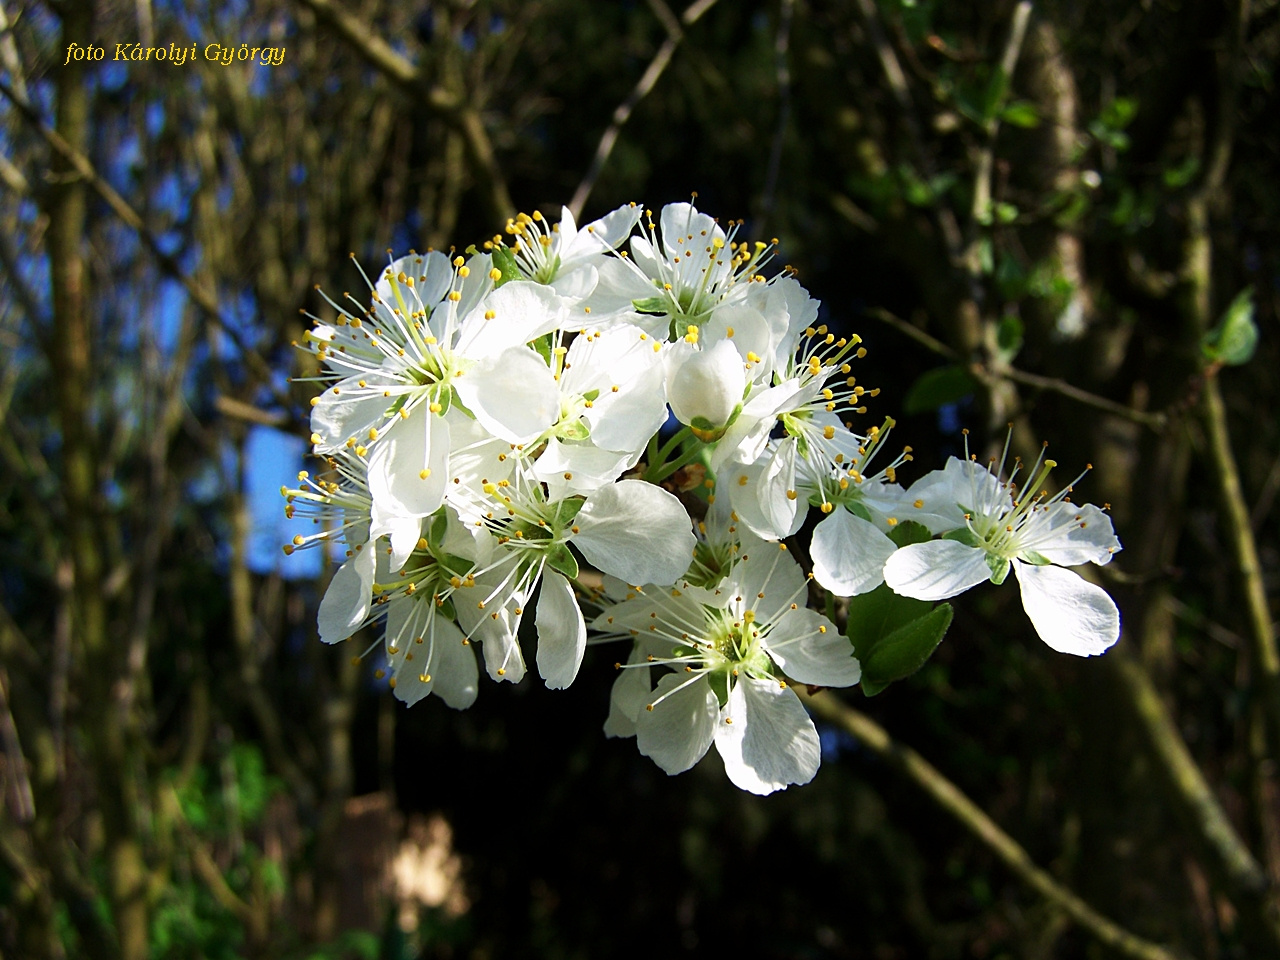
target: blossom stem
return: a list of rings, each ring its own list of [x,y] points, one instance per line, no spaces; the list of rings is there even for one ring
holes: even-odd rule
[[[702,453],[702,443],[692,443],[675,459],[669,462],[663,462],[658,465],[651,464],[645,475],[645,479],[652,483],[660,483],[684,466],[696,459]],[[667,449],[676,439],[689,434],[689,428],[686,427],[662,449],[668,452],[660,458],[664,461],[669,452]]]

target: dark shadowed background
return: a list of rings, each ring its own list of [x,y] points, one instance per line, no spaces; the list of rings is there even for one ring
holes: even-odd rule
[[[298,0],[291,2],[0,0],[0,955],[6,958],[564,958],[737,954],[781,958],[1259,958],[1280,955],[1280,658],[1276,652],[1280,455],[1280,243],[1280,3],[1272,0],[940,4],[926,0],[697,0],[687,9],[657,0]],[[294,342],[326,292],[365,289],[347,254],[376,270],[386,252],[483,242],[516,213],[573,202],[582,222],[632,199],[656,209],[697,192],[698,207],[780,247],[835,329],[864,337],[870,425],[892,415],[916,459],[899,473],[908,483],[961,450],[960,427],[983,456],[1015,425],[1014,448],[1033,453],[1048,440],[1064,484],[1092,461],[1078,498],[1109,505],[1125,551],[1099,574],[1122,608],[1124,637],[1104,658],[1072,660],[1039,643],[1011,586],[967,593],[945,642],[921,672],[869,699],[858,689],[823,696],[823,766],[813,784],[761,799],[735,790],[711,758],[675,779],[602,730],[616,653],[594,650],[570,691],[483,683],[477,705],[457,714],[433,698],[406,710],[355,654],[373,636],[326,648],[316,639],[315,608],[332,568],[317,550],[287,558],[279,487],[303,467],[311,386]],[[868,717],[934,765],[925,771],[868,734]],[[943,776],[974,803],[934,802]],[[284,51],[278,66],[249,59],[253,47]]]

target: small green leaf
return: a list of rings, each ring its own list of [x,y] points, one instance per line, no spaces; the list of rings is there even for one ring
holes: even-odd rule
[[[1015,357],[1022,347],[1024,334],[1024,325],[1018,313],[1005,313],[997,327],[996,336],[997,347],[1001,361],[1007,363]]]
[[[582,395],[584,400],[594,402],[599,397],[600,391],[599,389],[592,389]]]
[[[1255,354],[1258,337],[1258,330],[1254,317],[1253,293],[1251,288],[1245,288],[1230,304],[1215,327],[1202,338],[1201,347],[1203,355],[1211,362],[1227,365],[1240,365],[1248,362]]]
[[[1187,185],[1193,180],[1200,170],[1200,158],[1194,154],[1187,156],[1180,164],[1163,170],[1162,178],[1166,187],[1170,189],[1178,189]]]
[[[533,348],[543,359],[551,367],[552,359],[552,334],[547,334],[534,340],[531,344]]]
[[[889,533],[890,538],[899,548],[918,543],[926,542],[932,539],[932,534],[926,526],[914,521],[900,521]]]
[[[513,253],[506,246],[495,246],[491,255],[493,264],[501,272],[501,276],[495,283],[495,288],[500,287],[506,283],[519,278],[522,274]]]
[[[1002,224],[1008,224],[1013,222],[1017,219],[1019,212],[1017,206],[1004,202],[996,202],[993,209],[996,221]]]
[[[547,564],[554,570],[569,579],[576,579],[579,574],[579,567],[575,557],[565,544],[556,544],[547,552],[546,557]]]
[[[1005,122],[1018,127],[1029,129],[1038,127],[1040,120],[1039,113],[1034,103],[1024,100],[1019,100],[1008,104],[1001,113],[1001,119]]]
[[[1116,130],[1121,130],[1128,126],[1135,116],[1138,108],[1135,100],[1124,97],[1117,97],[1110,101],[1103,110],[1099,117],[1099,122],[1109,128]]]
[[[907,414],[912,414],[930,411],[949,403],[953,403],[973,393],[977,386],[971,375],[960,365],[950,365],[926,372],[910,386],[903,403],[903,408]]]
[[[873,695],[868,689],[868,683],[881,689],[891,683],[909,676],[921,668],[940,644],[952,620],[953,610],[950,604],[943,603],[924,615],[898,628],[881,640],[862,663],[862,684],[867,695]]]

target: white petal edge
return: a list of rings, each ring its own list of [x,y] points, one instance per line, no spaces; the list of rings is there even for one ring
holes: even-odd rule
[[[716,726],[715,742],[730,780],[741,789],[761,796],[795,785],[810,782],[820,765],[820,742],[814,724],[794,693],[775,680],[742,677],[733,688]]]
[[[984,551],[952,540],[937,540],[908,546],[897,550],[886,562],[883,571],[885,581],[893,591],[901,595],[923,600],[940,600],[953,597],[991,578]]]
[[[586,629],[583,616],[568,580],[562,574],[548,570],[544,573],[536,614],[538,641],[536,660],[539,672],[549,689],[564,689],[572,683],[580,668],[586,645]]]
[[[1118,640],[1120,629],[1119,611],[1111,597],[1101,588],[1085,580],[1072,571],[1056,566],[1038,566],[1015,561],[1013,565],[1019,582],[1024,609],[1042,640],[1055,651],[1081,656],[1092,656],[1102,654]]]

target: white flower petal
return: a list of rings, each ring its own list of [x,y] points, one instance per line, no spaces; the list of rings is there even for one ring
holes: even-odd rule
[[[736,409],[741,405],[747,380],[742,360],[732,342],[725,339],[708,350],[688,350],[680,363],[671,366],[667,378],[667,396],[673,412],[682,423],[691,424],[696,420],[706,420],[715,428],[725,427]]]
[[[1070,570],[1055,566],[1038,566],[1014,561],[1013,566],[1019,582],[1024,609],[1042,640],[1056,651],[1082,656],[1098,655],[1110,648],[1119,637],[1120,625],[1119,612],[1112,598],[1101,588],[1085,580]]]
[[[530,281],[514,281],[505,284],[492,292],[466,316],[454,349],[462,356],[478,360],[530,342],[558,328],[567,317],[566,303],[550,288]],[[493,313],[492,317],[486,318],[485,313]]]
[[[705,755],[715,737],[719,710],[717,698],[705,678],[700,677],[691,681],[683,674],[668,673],[661,678],[653,694],[653,710],[643,708],[637,713],[635,725],[638,748],[641,754],[649,757],[668,774],[674,775],[689,769]]]
[[[894,592],[904,596],[930,601],[950,598],[990,579],[991,573],[983,550],[951,540],[937,540],[911,545],[898,550],[885,563],[883,571],[885,581]]]
[[[804,784],[812,779],[820,765],[820,742],[813,723],[793,692],[774,680],[759,680],[743,676],[734,686],[715,730],[715,741],[730,780],[741,789],[760,795],[766,795],[794,784]]]
[[[635,463],[636,455],[600,449],[589,441],[577,443],[564,443],[553,437],[549,440],[546,448],[534,463],[532,471],[535,477],[547,485],[549,500],[554,501],[580,494],[589,494],[614,481]]]
[[[1059,501],[1045,511],[1039,524],[1053,531],[1051,539],[1028,539],[1024,546],[1059,566],[1074,566],[1089,562],[1105,565],[1121,548],[1110,519],[1102,510],[1091,504],[1077,505]]]
[[[449,428],[443,419],[429,412],[426,404],[418,404],[406,420],[379,440],[369,457],[368,483],[373,502],[373,528],[378,529],[393,518],[424,517],[435,512],[442,504],[447,480],[450,439]]]
[[[838,507],[818,524],[814,532],[811,545],[814,575],[819,584],[837,596],[850,597],[872,590],[884,580],[883,572],[886,562],[897,550],[896,544],[873,524]]]
[[[434,623],[434,640],[433,655],[429,669],[435,693],[449,706],[455,709],[465,709],[475,702],[478,690],[478,668],[473,650],[465,643],[463,635],[457,625],[438,615]]]
[[[580,668],[586,644],[586,628],[580,608],[567,579],[555,571],[545,570],[536,613],[536,624],[538,631],[537,664],[540,674],[549,689],[563,689],[572,683]]]
[[[523,346],[515,346],[479,361],[456,385],[459,397],[480,423],[493,435],[514,444],[521,444],[531,441],[553,425],[560,416],[559,389],[547,364],[536,352]]]
[[[825,616],[806,608],[785,612],[762,640],[769,655],[790,677],[798,682],[822,686],[843,687],[856,684],[861,676],[860,662],[854,657],[852,645]]]
[[[367,546],[351,557],[334,573],[320,605],[317,618],[320,638],[324,643],[334,643],[347,639],[365,622],[371,607],[375,565],[375,547]]]
[[[592,566],[632,584],[671,584],[688,569],[696,541],[688,515],[678,499],[664,489],[640,480],[624,480],[603,487],[589,496],[577,516],[579,532],[572,540]]]
[[[651,668],[645,665],[646,653],[641,644],[635,644],[627,661],[628,667],[620,670],[611,690],[609,713],[603,728],[607,737],[630,737],[636,735],[636,718],[648,703],[652,701],[652,689]]]

